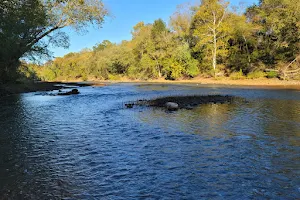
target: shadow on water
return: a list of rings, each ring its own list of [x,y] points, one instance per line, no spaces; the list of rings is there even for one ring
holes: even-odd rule
[[[1,99],[1,105],[0,118],[1,120],[0,125],[1,129],[0,146],[0,199],[29,199],[52,198],[61,196],[69,193],[64,190],[70,182],[71,177],[63,177],[59,177],[56,173],[56,163],[51,163],[58,152],[56,151],[57,139],[51,133],[51,128],[47,122],[51,120],[44,109],[44,115],[39,114],[38,116],[33,113],[37,110],[32,107],[39,107],[35,104],[30,105],[30,102],[26,101],[23,95],[15,95]],[[52,191],[47,193],[46,191]]]
[[[274,199],[278,198],[297,199],[300,194],[299,172],[300,164],[299,156],[300,116],[300,93],[296,91],[274,90],[248,90],[237,88],[174,86],[158,86],[164,89],[158,91],[150,85],[142,88],[133,84],[117,84],[99,88],[86,87],[80,89],[80,94],[76,96],[47,96],[35,94],[25,94],[1,99],[0,118],[0,199],[142,199],[146,198],[159,199],[163,198],[170,199],[258,199]],[[168,112],[163,109],[143,108],[125,109],[121,106],[123,102],[179,94],[204,95],[211,94],[232,95],[246,98],[248,102],[237,102],[230,104],[205,104],[191,110],[180,109],[176,112]]]

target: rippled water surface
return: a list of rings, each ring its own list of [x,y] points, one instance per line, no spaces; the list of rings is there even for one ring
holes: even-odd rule
[[[80,88],[81,94],[76,96],[49,96],[37,93],[32,93],[0,99],[0,199],[300,199],[300,91],[293,90],[210,87],[191,85],[155,85],[115,84],[104,87],[90,87]],[[121,105],[127,101],[173,95],[195,94],[212,94],[233,95],[245,98],[246,102],[236,102],[232,104],[216,104],[202,105],[192,110],[180,110],[176,112],[167,112],[163,109],[141,108],[126,109]]]

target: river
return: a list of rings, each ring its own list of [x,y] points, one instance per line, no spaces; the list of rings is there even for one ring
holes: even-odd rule
[[[300,199],[300,90],[295,90],[188,85],[148,84],[113,84],[103,87],[87,87],[79,88],[81,94],[72,96],[51,96],[38,92],[11,96],[0,99],[0,199],[196,199]],[[244,98],[247,100],[230,104],[214,104],[202,105],[192,110],[180,110],[176,112],[168,112],[163,109],[142,107],[127,109],[123,106],[124,102],[141,99],[148,99],[171,95],[188,95],[204,95],[211,94],[232,95]]]

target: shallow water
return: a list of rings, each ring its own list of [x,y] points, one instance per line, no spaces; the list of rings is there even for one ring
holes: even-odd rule
[[[81,94],[76,96],[50,96],[39,93],[31,93],[0,99],[0,199],[209,199],[296,199],[300,197],[300,91],[290,90],[263,89],[213,86],[181,85],[159,85],[115,84],[104,87],[90,87],[80,88]],[[123,103],[131,100],[146,99],[170,95],[184,95],[186,94],[206,95],[211,94],[233,95],[245,98],[246,102],[236,102],[232,104],[216,104],[202,105],[192,110],[180,110],[176,112],[167,112],[162,109],[142,108],[124,109]]]

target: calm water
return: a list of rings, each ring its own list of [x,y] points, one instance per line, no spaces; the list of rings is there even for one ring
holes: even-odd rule
[[[81,94],[77,96],[49,96],[36,93],[32,93],[0,99],[0,199],[209,199],[300,199],[300,91],[292,90],[226,88],[218,87],[203,87],[183,85],[151,85],[117,84],[104,87],[92,88],[93,87],[80,88]],[[244,97],[248,101],[221,105],[203,105],[193,110],[181,110],[177,112],[167,112],[161,109],[142,108],[124,109],[122,103],[130,100],[145,99],[174,94],[223,94]]]

